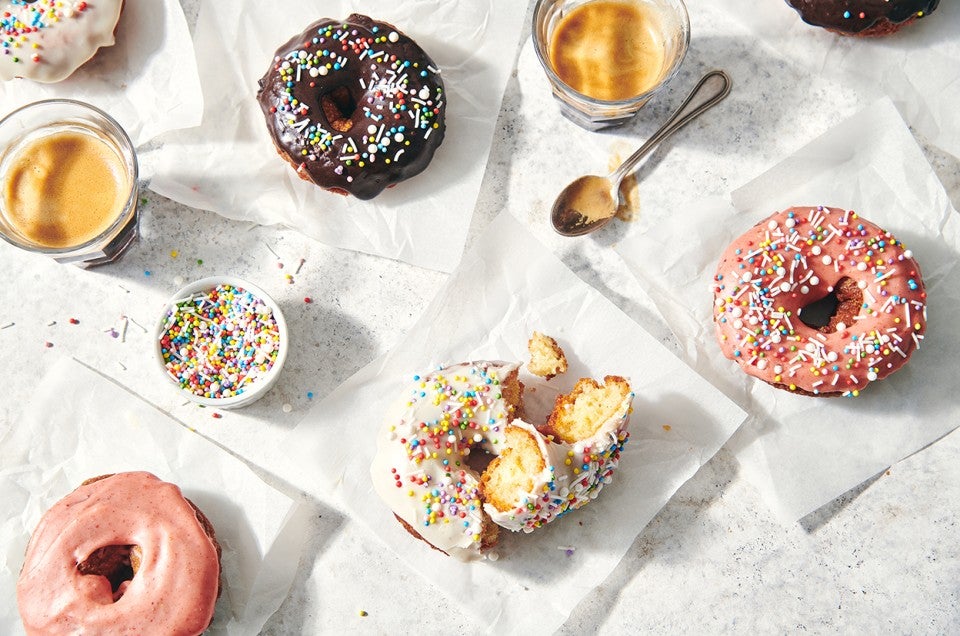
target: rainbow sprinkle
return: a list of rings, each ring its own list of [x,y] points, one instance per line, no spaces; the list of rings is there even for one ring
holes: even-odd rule
[[[160,338],[161,355],[168,374],[182,389],[201,397],[219,399],[240,395],[259,379],[270,372],[281,348],[279,328],[271,308],[255,295],[241,288],[223,284],[208,292],[196,294],[174,303],[167,314]]]

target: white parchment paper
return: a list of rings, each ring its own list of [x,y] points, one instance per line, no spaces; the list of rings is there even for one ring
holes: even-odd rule
[[[147,403],[77,361],[65,358],[55,364],[37,387],[37,393],[0,442],[0,599],[0,633],[9,634],[23,633],[15,601],[15,586],[30,534],[45,511],[89,477],[121,471],[145,470],[178,485],[212,522],[222,549],[222,593],[208,634],[257,634],[286,596],[295,574],[306,535],[305,510],[291,499],[265,484],[241,461],[177,423]]]
[[[330,245],[397,259],[431,269],[449,271],[455,267],[462,252],[484,170],[503,93],[512,68],[525,11],[504,0],[387,1],[301,0],[292,11],[271,10],[253,0],[206,0],[201,3],[195,38],[206,106],[201,127],[165,137],[159,151],[148,159],[155,173],[150,189],[193,207],[210,210],[232,218],[264,224],[284,224]],[[369,202],[330,193],[300,179],[286,161],[278,156],[255,98],[259,80],[270,67],[276,48],[320,18],[345,18],[354,11],[391,23],[417,41],[441,69],[447,97],[446,136],[428,168],[421,174],[390,188]]]
[[[753,415],[731,443],[747,476],[782,520],[791,522],[825,504],[960,425],[960,403],[956,399],[956,362],[960,353],[960,326],[955,319],[960,307],[960,284],[957,269],[960,258],[960,218],[891,100],[883,99],[821,136],[751,182],[732,193],[732,203],[721,199],[701,201],[682,207],[670,222],[628,237],[617,249],[641,280],[675,334],[690,365]],[[711,282],[722,250],[735,238],[773,212],[792,206],[820,204],[851,209],[891,232],[911,248],[920,264],[928,294],[928,327],[922,347],[900,371],[853,398],[815,398],[789,394],[746,375],[722,355],[713,329]]]
[[[314,407],[265,465],[305,491],[327,496],[332,492],[352,517],[369,526],[400,558],[434,585],[433,593],[447,595],[490,628],[518,633],[547,633],[558,627],[581,598],[606,578],[643,528],[671,496],[724,443],[744,419],[744,412],[691,370],[593,288],[584,283],[526,231],[508,212],[494,220],[417,324],[394,350],[368,365]],[[559,390],[569,390],[578,377],[619,374],[628,378],[636,394],[630,428],[631,436],[614,479],[591,504],[529,535],[502,532],[498,560],[466,563],[447,557],[406,533],[373,490],[369,470],[375,449],[375,438],[389,405],[396,400],[408,377],[440,363],[480,359],[529,360],[525,343],[534,329],[555,336],[570,360],[570,372],[547,383],[522,374],[530,420],[541,423]]]
[[[756,38],[767,45],[776,56],[785,58],[818,74],[852,84],[869,99],[887,95],[893,99],[906,120],[929,140],[954,155],[960,157],[960,118],[956,115],[960,94],[960,3],[944,0],[932,14],[903,28],[894,35],[879,37],[844,37],[804,23],[793,9],[783,1],[725,0],[729,12],[747,26]]]
[[[69,98],[91,103],[114,117],[126,130],[135,146],[140,146],[161,133],[197,125],[202,114],[203,101],[192,42],[182,8],[177,0],[126,0],[115,34],[116,45],[99,49],[95,56],[68,78],[58,83],[44,84],[21,79],[0,83],[0,109],[4,114],[18,107],[40,99]]]

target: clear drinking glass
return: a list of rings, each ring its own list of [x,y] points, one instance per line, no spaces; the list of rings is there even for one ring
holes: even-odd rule
[[[128,135],[112,117],[93,106],[75,100],[56,99],[35,102],[12,112],[0,121],[0,237],[24,250],[49,256],[60,262],[86,267],[116,261],[138,238],[138,166],[136,154]],[[89,163],[92,167],[86,180],[82,153],[64,152],[64,148],[95,148],[94,156],[103,158]],[[84,205],[103,192],[110,192],[109,201],[102,206]],[[32,188],[30,171],[45,175],[43,188]],[[76,215],[77,208],[91,211],[83,215]],[[43,146],[61,141],[68,146]],[[72,178],[59,181],[61,175],[70,173]],[[20,204],[25,195],[30,204]]]
[[[596,130],[625,123],[675,76],[688,49],[690,36],[689,18],[683,0],[537,0],[533,19],[533,40],[536,53],[551,85],[554,97],[558,100],[563,114],[579,125],[589,130]],[[598,98],[584,93],[569,85],[561,78],[552,55],[552,46],[559,27],[573,11],[589,4],[625,4],[651,19],[650,24],[655,25],[657,53],[663,55],[658,69],[651,69],[651,83],[639,93],[625,98],[611,99]],[[601,29],[594,29],[590,33],[600,33]],[[611,64],[617,64],[617,59],[611,59]]]

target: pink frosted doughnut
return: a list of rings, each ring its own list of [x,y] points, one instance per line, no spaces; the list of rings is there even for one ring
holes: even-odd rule
[[[211,623],[219,586],[219,549],[208,521],[181,493],[179,488],[145,472],[120,473],[88,481],[55,504],[43,516],[29,542],[17,586],[17,598],[21,617],[28,634],[94,633],[195,635],[200,633]],[[105,554],[103,549],[120,550],[136,546],[132,577],[116,585],[103,574],[85,573],[81,570],[110,568],[103,563],[118,563],[113,553]],[[124,557],[129,570],[130,558]]]
[[[722,352],[747,373],[780,388],[804,394],[822,396],[856,396],[871,382],[884,378],[904,365],[921,343],[926,325],[926,295],[919,267],[909,251],[889,233],[849,211],[821,206],[792,208],[775,213],[734,241],[721,256],[714,282],[714,321]],[[819,327],[806,325],[800,318],[802,309],[834,292],[839,304],[827,323]]]

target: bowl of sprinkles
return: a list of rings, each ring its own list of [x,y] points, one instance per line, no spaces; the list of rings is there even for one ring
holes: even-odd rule
[[[287,354],[288,346],[287,327],[279,306],[266,294],[254,285],[234,277],[218,276],[198,280],[180,289],[167,304],[157,324],[155,354],[165,373],[191,400],[202,405],[228,409],[248,405],[262,396],[276,383]]]

